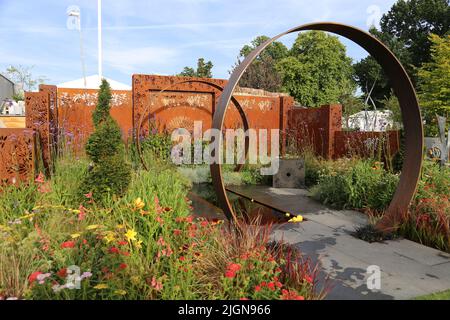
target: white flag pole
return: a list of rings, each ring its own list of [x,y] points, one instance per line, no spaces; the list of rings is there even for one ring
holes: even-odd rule
[[[101,81],[103,77],[102,58],[102,0],[98,0],[98,70],[99,78]]]

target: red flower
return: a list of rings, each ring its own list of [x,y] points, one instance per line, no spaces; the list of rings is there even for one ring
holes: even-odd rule
[[[304,278],[306,282],[311,283],[313,282],[313,280],[311,276],[307,275],[306,274]]]
[[[122,255],[126,256],[130,256],[130,253],[128,252],[121,252]]]
[[[111,247],[109,250],[109,252],[115,254],[119,254],[120,252],[118,248],[116,247]]]
[[[65,268],[60,269],[57,273],[57,275],[61,278],[65,278],[67,275],[67,269]]]
[[[248,298],[242,297],[244,298],[240,298],[240,300],[245,301],[250,300]]]
[[[91,199],[93,195],[93,193],[91,192],[88,193],[83,195],[88,199]]]
[[[204,220],[201,222],[201,226],[203,227],[207,227],[208,225],[208,221]]]
[[[74,248],[75,246],[75,242],[73,241],[67,241],[61,244],[61,246],[62,249],[70,248]]]
[[[274,282],[269,282],[267,285],[268,288],[273,291],[275,290],[275,286]]]
[[[281,299],[284,300],[304,300],[306,299],[302,296],[297,294],[294,290],[290,291],[290,290],[283,289]]]
[[[256,293],[257,292],[261,291],[261,286],[258,285],[254,287],[256,288],[254,289]]]
[[[123,270],[127,268],[127,264],[123,263],[122,262],[119,266],[119,269]]]
[[[177,229],[176,228],[173,232],[175,236],[177,236],[181,234],[183,232],[181,230]]]
[[[180,256],[179,259],[181,261],[185,261],[186,260],[184,256]]]
[[[33,273],[29,276],[28,280],[30,284],[34,283],[37,279],[37,277],[41,274],[43,273],[39,271],[37,271]]]
[[[123,246],[127,245],[129,243],[126,241],[120,241],[119,240],[118,245]]]
[[[225,277],[230,278],[234,278],[237,272],[241,269],[241,265],[234,263],[230,263],[227,267],[225,274]]]

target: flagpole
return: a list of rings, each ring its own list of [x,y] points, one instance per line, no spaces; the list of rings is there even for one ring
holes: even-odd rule
[[[98,0],[98,69],[99,79],[101,80],[103,77],[102,58],[102,0]]]

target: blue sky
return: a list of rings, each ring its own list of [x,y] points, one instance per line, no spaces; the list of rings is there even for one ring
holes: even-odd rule
[[[228,78],[228,71],[234,63],[241,47],[258,35],[273,36],[297,25],[317,21],[329,21],[345,23],[367,30],[370,23],[377,23],[381,15],[389,10],[395,0],[311,0],[281,0],[277,1],[215,0],[103,0],[103,28],[104,76],[131,85],[131,74],[139,73],[171,75],[181,71],[184,66],[195,66],[198,56],[214,62],[213,75],[218,78]],[[34,65],[33,74],[46,76],[52,85],[82,77],[78,31],[68,29],[66,9],[73,4],[80,8],[86,57],[87,75],[97,74],[97,0],[0,0],[0,70],[4,71],[8,65]],[[366,52],[350,42],[343,40],[351,57],[356,61],[366,56]],[[287,36],[282,40],[289,47],[296,36]]]

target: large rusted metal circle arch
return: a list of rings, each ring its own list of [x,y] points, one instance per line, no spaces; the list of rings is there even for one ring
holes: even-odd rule
[[[377,225],[377,229],[387,232],[394,230],[402,220],[403,215],[407,210],[416,190],[421,171],[423,146],[423,131],[422,120],[416,94],[411,81],[401,63],[389,49],[380,41],[368,33],[364,31],[351,26],[335,23],[323,22],[300,25],[268,40],[252,51],[232,73],[219,101],[213,119],[213,128],[222,130],[227,107],[234,90],[245,71],[258,55],[269,45],[283,36],[294,32],[315,30],[330,32],[344,37],[356,43],[366,50],[380,65],[386,74],[399,101],[405,133],[405,157],[397,189],[391,202],[385,214]],[[227,196],[220,163],[215,163],[210,165],[212,180],[220,205],[226,216],[230,220],[236,216]]]
[[[143,154],[140,138],[141,134],[141,130],[143,125],[150,117],[149,109],[149,105],[146,105],[145,109],[140,118],[136,130],[136,146],[140,162],[144,169],[144,170],[149,171],[149,167],[148,167]],[[155,94],[158,95],[170,90],[174,86],[186,83],[197,83],[204,84],[213,88],[221,92],[225,89],[222,87],[212,82],[207,80],[195,79],[188,79],[171,84]],[[247,132],[249,128],[248,120],[244,111],[242,107],[238,101],[234,96],[231,96],[231,100],[235,106],[239,113],[243,122],[244,132]],[[244,164],[243,164],[247,158],[249,149],[249,137],[245,136],[244,144],[245,143],[243,161],[239,161],[240,163],[236,165],[234,171],[239,172],[243,168]],[[163,110],[163,107],[157,110],[158,112]]]

